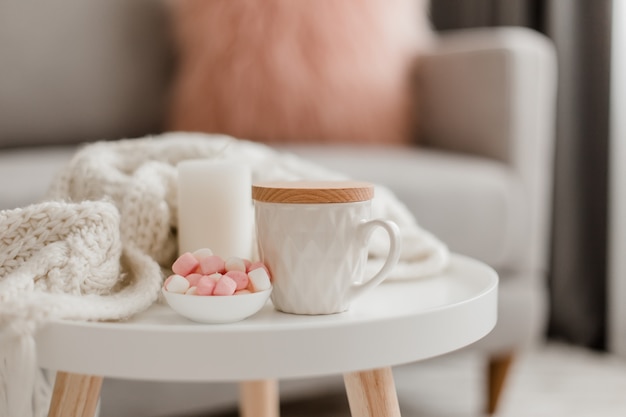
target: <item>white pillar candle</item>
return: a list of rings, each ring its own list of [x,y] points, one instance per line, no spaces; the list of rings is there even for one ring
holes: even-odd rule
[[[192,252],[201,248],[208,248],[225,259],[235,256],[249,259],[251,255],[252,241],[251,171],[249,167],[241,163],[197,159],[182,161],[177,165],[178,175],[178,231],[179,253]]]

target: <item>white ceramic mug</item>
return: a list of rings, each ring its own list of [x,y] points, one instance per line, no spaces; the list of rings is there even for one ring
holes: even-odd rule
[[[255,224],[260,258],[269,268],[273,282],[272,301],[276,309],[284,312],[298,314],[330,314],[346,311],[355,298],[381,283],[397,263],[400,253],[400,240],[398,226],[389,220],[370,219],[374,187],[369,183],[341,181],[337,182],[287,182],[254,184],[252,194],[255,207]],[[373,278],[363,280],[363,275],[368,256],[368,242],[373,230],[379,227],[389,233],[390,249],[386,261],[381,269]]]

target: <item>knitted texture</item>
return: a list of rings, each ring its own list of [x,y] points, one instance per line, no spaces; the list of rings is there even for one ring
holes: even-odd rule
[[[253,181],[296,180],[335,180],[348,179],[345,174],[333,171],[291,154],[277,151],[265,145],[221,135],[210,135],[199,133],[168,133],[155,137],[90,144],[78,152],[51,187],[49,199],[69,198],[76,201],[110,198],[120,210],[122,242],[130,242],[165,268],[170,266],[177,253],[176,227],[177,223],[176,164],[182,160],[204,158],[228,161],[251,166]],[[442,242],[421,227],[407,208],[385,187],[377,186],[372,208],[372,216],[393,220],[400,226],[403,244],[400,262],[389,278],[413,278],[440,272],[448,262],[448,250]],[[384,232],[375,233],[370,243],[370,271],[379,267],[386,256],[388,242]]]
[[[0,352],[0,415],[13,416],[30,416],[33,411],[38,415],[46,412],[47,402],[41,397],[49,391],[42,385],[35,392],[43,394],[32,398],[34,388],[42,380],[36,379],[35,352],[32,336],[37,325],[47,318],[60,318],[89,320],[126,318],[153,303],[161,281],[159,268],[153,268],[153,262],[130,246],[123,252],[120,237],[120,218],[118,210],[113,204],[102,201],[86,201],[78,203],[46,202],[18,209],[0,212],[1,233],[0,238],[0,323],[2,348]],[[123,271],[123,263],[142,273],[131,276]],[[29,408],[32,401],[35,409]]]
[[[82,319],[87,312],[74,313],[66,302],[58,303],[59,298],[88,295],[109,295],[120,277],[121,242],[119,238],[119,214],[112,204],[101,202],[88,202],[73,204],[49,202],[18,209],[0,212],[0,224],[4,225],[0,243],[0,285],[0,323],[6,326],[8,318],[32,318],[34,314],[43,315],[60,313],[59,309],[67,310],[66,314],[79,314]],[[29,308],[8,308],[18,304]]]
[[[323,180],[346,179],[345,175],[331,171],[290,154],[278,152],[264,145],[219,135],[170,133],[155,137],[88,144],[78,151],[54,181],[44,202],[23,208],[0,212],[0,364],[0,415],[25,417],[45,415],[45,384],[36,378],[33,331],[43,320],[54,318],[81,320],[114,320],[127,318],[146,309],[157,300],[162,281],[177,254],[177,162],[188,159],[218,159],[251,166],[253,182],[277,180]],[[378,186],[372,208],[373,216],[394,220],[400,227],[403,248],[399,265],[392,274],[392,279],[414,278],[439,272],[447,265],[448,251],[444,244],[420,227],[405,206],[386,188]],[[387,236],[373,234],[370,246],[369,274],[379,267],[388,249]]]

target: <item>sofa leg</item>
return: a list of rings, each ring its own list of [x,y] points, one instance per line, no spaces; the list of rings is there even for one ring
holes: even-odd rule
[[[488,387],[488,398],[487,411],[490,416],[496,412],[503,388],[511,365],[514,359],[514,353],[509,353],[507,354],[503,354],[491,356],[488,363],[488,373],[487,377]]]

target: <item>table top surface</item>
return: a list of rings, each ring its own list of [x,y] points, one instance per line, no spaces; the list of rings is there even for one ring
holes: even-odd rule
[[[243,321],[230,324],[197,324],[178,315],[166,305],[157,304],[126,322],[95,322],[53,321],[45,325],[36,336],[39,364],[49,369],[130,379],[185,381],[227,381],[318,376],[391,366],[425,359],[447,353],[473,343],[488,334],[496,323],[498,276],[490,267],[467,257],[453,255],[446,271],[439,275],[407,281],[385,282],[353,302],[349,311],[331,315],[307,316],[287,314],[276,311],[269,300],[259,313]]]

